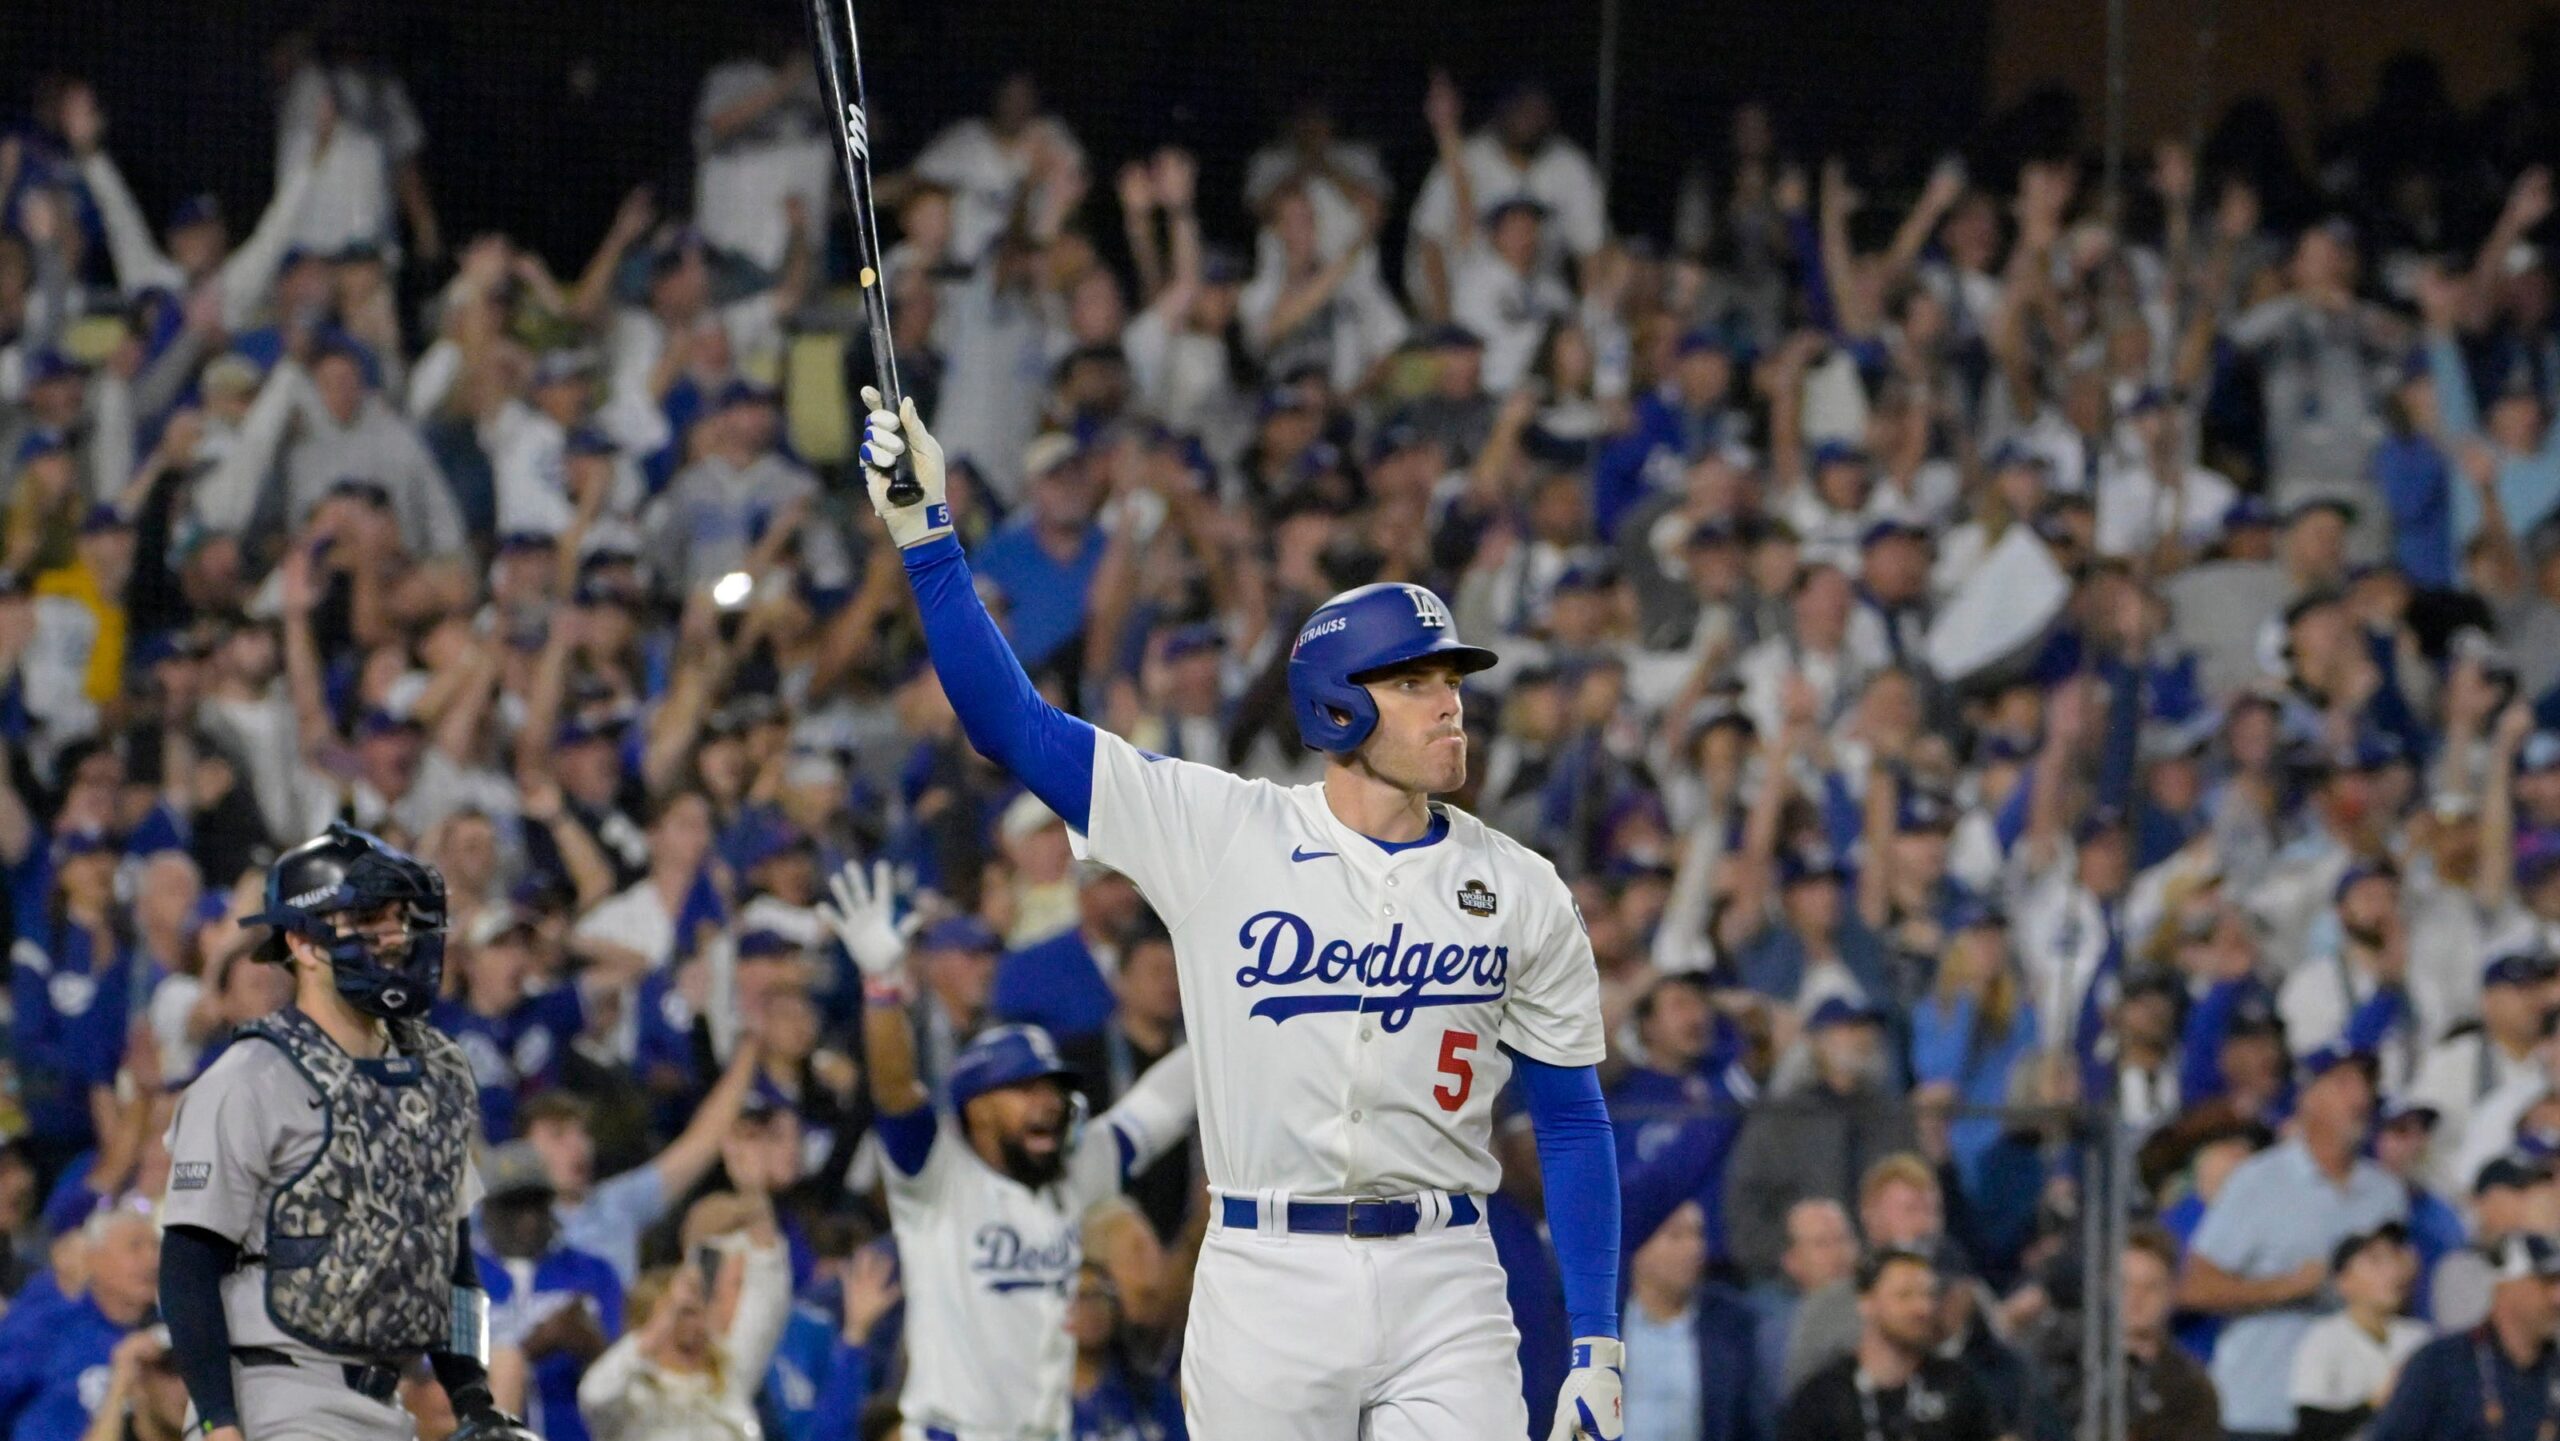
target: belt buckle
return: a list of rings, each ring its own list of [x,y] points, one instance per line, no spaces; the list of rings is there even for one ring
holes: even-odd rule
[[[1345,1236],[1351,1239],[1366,1240],[1390,1239],[1400,1233],[1392,1229],[1394,1221],[1393,1202],[1373,1200],[1347,1203],[1345,1219]]]

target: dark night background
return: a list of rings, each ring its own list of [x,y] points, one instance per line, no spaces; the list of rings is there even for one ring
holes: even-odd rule
[[[1051,0],[862,0],[859,7],[878,161],[894,169],[943,123],[977,109],[1002,71],[1028,61],[1092,155],[1102,192],[1116,161],[1156,144],[1181,143],[1202,155],[1204,196],[1235,196],[1244,157],[1267,137],[1287,102],[1313,84],[1335,97],[1347,132],[1379,140],[1408,197],[1431,158],[1419,110],[1428,66],[1445,63],[1467,88],[1472,117],[1511,79],[1534,74],[1550,82],[1570,133],[1590,145],[1600,6],[1500,0],[1424,5],[1378,0],[1109,0],[1068,6]],[[561,3],[555,0],[411,0],[353,6],[356,25],[406,79],[431,137],[425,163],[451,238],[496,226],[537,244],[559,268],[580,263],[625,188],[649,180],[679,206],[690,182],[687,118],[702,71],[765,23],[801,25],[799,8],[779,3]],[[1790,145],[1818,146],[1833,135],[1894,136],[1921,153],[1971,134],[1983,112],[1991,5],[1977,1],[1816,5],[1770,0],[1732,6],[1626,0],[1620,48],[1616,221],[1639,231],[1666,231],[1674,179],[1742,97],[1775,96]],[[182,177],[212,177],[233,216],[252,216],[271,182],[274,137],[267,52],[311,7],[252,0],[20,0],[0,4],[0,115],[19,106],[40,69],[87,74],[108,106],[118,156],[154,214],[176,197]],[[1207,219],[1242,227],[1241,213],[1212,205]]]

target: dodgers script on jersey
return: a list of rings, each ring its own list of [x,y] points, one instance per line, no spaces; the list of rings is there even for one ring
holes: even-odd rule
[[[930,1428],[973,1441],[1046,1441],[1064,1434],[1071,1420],[1073,1343],[1066,1328],[1067,1301],[1082,1257],[1081,1225],[1095,1204],[1120,1192],[1127,1178],[1178,1145],[1191,1129],[1195,1086],[1189,1050],[1179,1048],[1147,1071],[1108,1113],[1086,1127],[1058,1180],[1036,1192],[983,1163],[952,1120],[945,1119],[921,1169],[911,1177],[889,1165],[887,1195],[904,1278],[910,1363],[899,1406],[912,1437]]]
[[[1220,1192],[1338,1199],[1396,1197],[1431,1191],[1489,1194],[1500,1175],[1489,1145],[1493,1102],[1512,1069],[1501,1046],[1555,1066],[1592,1066],[1605,1054],[1595,962],[1569,893],[1549,861],[1463,812],[1447,809],[1449,831],[1437,842],[1390,853],[1334,818],[1319,784],[1288,788],[1142,752],[1110,733],[1097,733],[1089,834],[1075,839],[1079,853],[1130,876],[1168,926],[1175,941],[1187,1035],[1198,1056],[1203,1157],[1210,1185]]]

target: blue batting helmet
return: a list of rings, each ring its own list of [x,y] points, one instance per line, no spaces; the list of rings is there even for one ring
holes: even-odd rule
[[[1341,755],[1356,750],[1375,728],[1379,716],[1374,701],[1361,685],[1363,678],[1404,663],[1425,658],[1447,661],[1466,674],[1492,668],[1498,659],[1493,651],[1463,643],[1441,598],[1423,586],[1401,583],[1376,583],[1340,593],[1318,608],[1305,622],[1294,641],[1288,666],[1289,692],[1300,736],[1310,748]]]
[[[971,1100],[997,1089],[1041,1079],[1059,1079],[1072,1090],[1079,1086],[1079,1077],[1062,1062],[1047,1031],[1036,1025],[1007,1025],[987,1030],[972,1040],[953,1061],[948,1077],[948,1088],[953,1111],[963,1111]]]

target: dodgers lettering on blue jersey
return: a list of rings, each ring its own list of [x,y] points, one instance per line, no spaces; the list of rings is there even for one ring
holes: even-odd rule
[[[1011,1225],[993,1221],[979,1228],[974,1235],[971,1271],[997,1293],[1045,1289],[1063,1289],[1082,1262],[1080,1240],[1072,1227],[1063,1228],[1046,1245],[1029,1242]]]
[[[1238,932],[1238,943],[1255,958],[1236,972],[1236,983],[1247,989],[1315,984],[1329,987],[1354,978],[1370,990],[1364,994],[1307,994],[1268,996],[1254,1003],[1248,1014],[1281,1022],[1303,1014],[1346,1012],[1376,1014],[1385,1032],[1402,1031],[1420,1009],[1497,1002],[1506,994],[1508,946],[1439,944],[1425,938],[1406,943],[1404,925],[1399,921],[1382,940],[1360,945],[1339,936],[1317,943],[1308,920],[1290,911],[1267,910],[1248,917]]]

